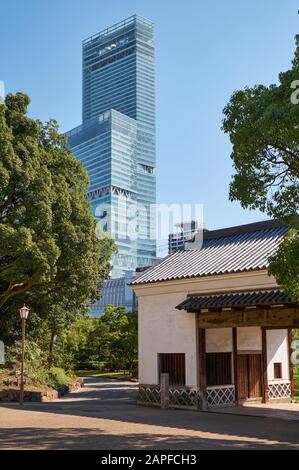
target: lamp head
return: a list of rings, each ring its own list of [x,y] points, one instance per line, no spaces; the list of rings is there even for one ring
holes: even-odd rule
[[[27,320],[29,312],[29,307],[28,309],[24,303],[24,306],[20,308],[19,312],[20,314],[20,318],[23,319]]]

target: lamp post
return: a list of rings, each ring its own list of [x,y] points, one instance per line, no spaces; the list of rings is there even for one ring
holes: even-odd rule
[[[25,345],[25,337],[26,325],[26,321],[28,317],[29,311],[29,310],[24,303],[24,306],[19,310],[20,316],[22,323],[22,336],[21,357],[21,371],[20,392],[20,405],[23,405],[24,399],[24,365]]]

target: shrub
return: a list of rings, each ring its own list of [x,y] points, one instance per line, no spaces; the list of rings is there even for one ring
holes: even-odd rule
[[[27,340],[25,344],[25,370],[32,371],[40,369],[43,365],[45,361],[44,354],[40,348],[35,342]],[[16,341],[13,346],[6,348],[5,363],[6,367],[17,369],[20,368],[21,348],[21,341]]]
[[[28,373],[28,383],[35,386],[46,386],[58,390],[65,386],[67,386],[71,384],[75,378],[73,374],[65,372],[62,368],[53,367],[48,370],[44,369],[35,370]]]
[[[39,369],[39,370],[30,371],[27,375],[27,381],[30,385],[39,386],[46,386],[50,387],[49,382],[49,373],[47,370],[43,369]]]
[[[42,386],[58,390],[63,387],[69,385],[75,378],[74,374],[70,372],[66,372],[64,369],[56,367],[51,367],[49,370],[46,356],[35,342],[31,341],[26,341],[25,358],[25,373],[26,385],[38,387]],[[20,371],[20,364],[21,346],[20,342],[16,342],[12,347],[7,348],[6,361],[6,365],[7,369],[0,374],[0,385],[16,385],[18,374]]]
[[[75,376],[74,375],[70,373],[66,373],[64,369],[56,367],[52,367],[49,371],[48,374],[49,386],[50,386],[55,389],[58,389],[64,386],[67,386],[71,384],[75,378]]]

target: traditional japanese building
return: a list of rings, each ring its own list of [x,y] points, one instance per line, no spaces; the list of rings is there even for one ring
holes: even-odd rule
[[[269,257],[275,253],[288,228],[278,221],[268,221],[241,226],[203,232],[203,246],[192,249],[175,252],[141,274],[131,284],[138,298],[139,323],[139,401],[159,405],[161,392],[160,376],[168,373],[170,406],[189,406],[201,409],[214,406],[233,405],[248,400],[259,400],[265,402],[272,400],[292,400],[293,388],[292,369],[290,363],[290,329],[299,327],[299,306],[286,295],[273,277],[268,274]]]

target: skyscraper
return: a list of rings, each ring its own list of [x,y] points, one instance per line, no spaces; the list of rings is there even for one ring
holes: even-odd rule
[[[139,16],[135,15],[83,41],[83,124],[68,133],[69,146],[88,171],[90,179],[90,186],[88,196],[96,219],[105,230],[109,231],[116,241],[119,252],[114,256],[112,274],[114,278],[124,276],[127,271],[135,271],[136,267],[152,265],[156,258],[155,225],[156,180],[155,173],[155,99],[154,26],[152,22]]]

